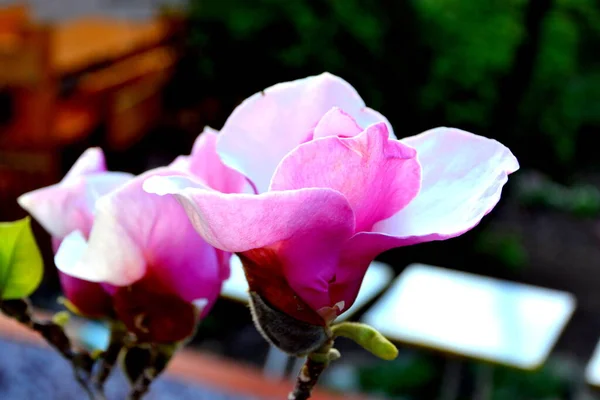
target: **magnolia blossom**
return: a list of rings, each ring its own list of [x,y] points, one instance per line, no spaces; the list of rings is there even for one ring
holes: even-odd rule
[[[388,121],[380,114],[368,108],[353,87],[341,78],[326,73],[321,75],[275,85],[246,99],[230,116],[218,136],[216,149],[225,164],[245,175],[254,184],[254,194],[222,193],[183,177],[156,177],[145,181],[145,191],[164,195],[173,193],[183,206],[196,229],[205,240],[219,249],[238,253],[243,262],[251,292],[259,295],[262,301],[299,321],[313,325],[326,325],[354,302],[367,268],[375,256],[388,249],[458,236],[474,227],[496,204],[509,174],[518,169],[518,162],[508,149],[496,141],[453,128],[437,128],[409,138],[397,140]]]
[[[55,253],[65,237],[74,231],[78,231],[87,238],[91,230],[94,218],[95,208],[95,201],[103,195],[134,177],[130,174],[119,172],[107,172],[104,155],[100,148],[90,148],[81,155],[64,178],[59,183],[24,194],[18,198],[18,203],[36,219],[51,236],[53,248]],[[72,277],[59,271],[59,277],[65,296],[82,313],[91,317],[105,317],[113,314],[111,299],[109,295],[100,284],[89,282]]]
[[[123,178],[117,184],[98,190],[91,175],[80,175],[80,185],[67,184],[82,161],[77,163],[61,184],[26,195],[20,202],[55,236],[61,239],[55,257],[55,263],[63,278],[73,285],[65,287],[66,294],[84,313],[103,305],[94,315],[110,316],[119,320],[142,341],[157,343],[173,343],[189,337],[194,331],[197,321],[209,311],[219,294],[223,280],[229,276],[229,253],[214,248],[198,236],[186,215],[175,199],[148,194],[142,190],[142,183],[149,177],[173,174],[202,182],[212,182],[198,166],[216,154],[207,134],[199,137],[190,156],[180,157],[169,167],[151,170],[139,176],[104,172],[100,176],[118,176]],[[223,176],[223,181],[234,180],[230,175],[240,174],[216,162],[213,166],[213,176]],[[105,170],[100,151],[94,148],[81,157],[84,161],[92,154],[102,159],[102,167],[96,170]],[[73,298],[68,289],[76,290],[79,296]],[[102,295],[102,303],[95,295]],[[245,181],[242,176],[240,186]]]
[[[96,201],[96,215],[88,240],[77,231],[67,236],[55,257],[56,266],[66,274],[92,282],[101,282],[111,295],[116,315],[139,340],[162,343],[179,341],[193,334],[198,316],[202,317],[207,313],[219,294],[223,277],[227,275],[223,268],[216,250],[197,235],[182,209],[174,199],[149,195],[142,190],[142,182],[149,177],[177,173],[165,167],[145,172]]]

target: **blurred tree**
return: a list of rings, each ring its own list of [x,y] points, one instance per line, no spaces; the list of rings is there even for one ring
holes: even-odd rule
[[[497,99],[497,82],[511,67],[515,50],[525,33],[521,21],[526,0],[513,0],[480,2],[453,0],[424,0],[414,2],[418,16],[422,34],[435,55],[426,86],[422,89],[420,99],[422,107],[427,111],[439,109],[442,117],[448,124],[481,129],[489,124],[494,106]]]
[[[383,0],[379,2],[364,0],[328,0],[306,1],[257,0],[250,2],[243,0],[214,1],[206,0],[191,0],[192,31],[191,46],[202,49],[202,57],[198,57],[198,72],[203,78],[202,90],[211,90],[231,102],[233,96],[238,100],[276,82],[294,79],[327,71],[340,75],[352,83],[371,106],[384,112],[406,134],[416,133],[418,105],[414,102],[419,86],[426,80],[427,70],[414,65],[426,65],[427,52],[420,44],[417,22],[411,2]]]
[[[427,39],[426,43],[435,53],[428,83],[422,90],[420,99],[424,110],[437,110],[447,123],[475,130],[499,139],[510,146],[525,166],[534,166],[560,178],[565,168],[570,172],[576,169],[575,156],[578,151],[586,150],[585,146],[577,146],[584,128],[600,125],[600,58],[594,50],[599,42],[600,14],[598,3],[591,0],[521,0],[478,2],[464,2],[456,0],[414,1],[420,21],[420,31]]]
[[[568,381],[557,368],[557,360],[551,359],[546,365],[534,372],[525,372],[503,367],[497,367],[494,372],[494,384],[491,399],[496,400],[532,399],[541,400],[569,399],[574,397]]]
[[[600,127],[600,59],[596,50],[600,41],[600,6],[595,0],[556,0],[543,25],[539,58],[529,89],[523,100],[520,117],[519,135],[533,137],[541,142],[550,143],[548,161],[560,166],[575,168],[587,160],[575,160],[577,152],[587,152],[580,138],[585,127]],[[598,162],[597,154],[591,154],[593,161]],[[535,149],[535,143],[531,146]],[[552,168],[545,166],[547,170]]]
[[[537,167],[554,176],[577,167],[576,154],[587,152],[588,146],[577,146],[582,134],[600,125],[600,67],[596,49],[600,35],[600,8],[595,0],[497,0],[482,2],[451,0],[374,1],[364,0],[315,0],[309,1],[247,0],[190,0],[192,23],[190,45],[199,51],[193,74],[185,81],[188,89],[195,84],[202,92],[217,96],[225,103],[223,109],[229,110],[246,96],[274,83],[328,71],[342,76],[353,84],[370,105],[388,116],[402,137],[436,125],[447,124],[489,135],[509,144],[525,165]]]
[[[498,96],[491,119],[491,131],[496,138],[507,134],[511,136],[508,143],[509,147],[517,141],[511,133],[516,131],[518,124],[519,107],[524,96],[532,84],[532,78],[535,72],[536,65],[539,61],[539,52],[544,19],[552,7],[554,0],[529,0],[526,4],[524,13],[523,26],[524,34],[514,54],[511,67],[500,81]]]

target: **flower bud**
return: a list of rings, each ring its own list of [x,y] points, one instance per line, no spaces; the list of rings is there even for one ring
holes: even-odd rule
[[[250,305],[253,319],[257,328],[264,338],[272,344],[283,351],[291,355],[298,356],[303,356],[321,347],[329,338],[329,336],[324,326],[314,325],[298,320],[276,309],[265,301],[262,297],[255,292],[250,292]]]

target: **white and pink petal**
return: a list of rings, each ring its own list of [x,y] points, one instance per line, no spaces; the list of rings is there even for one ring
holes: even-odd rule
[[[347,81],[328,73],[275,85],[251,96],[235,109],[226,122],[219,136],[217,151],[226,164],[239,171],[249,178],[255,185],[259,193],[266,192],[273,173],[284,156],[300,144],[312,139],[314,129],[322,117],[333,107],[339,107],[365,126],[380,121],[388,122],[383,116],[367,108],[364,102],[354,88]]]
[[[107,171],[105,157],[103,151],[97,147],[93,147],[87,149],[75,162],[63,179],[63,181],[67,181],[73,178],[94,173],[103,172]]]
[[[90,231],[93,222],[96,200],[132,179],[134,175],[118,172],[99,172],[86,175],[74,176],[57,184],[35,190],[21,195],[17,200],[20,206],[32,215],[41,226],[53,237],[60,239],[75,230],[80,230],[87,236]]]
[[[286,156],[277,169],[271,183],[270,190],[277,191],[316,187],[336,190],[345,196],[353,210],[356,220],[356,232],[371,230],[374,224],[393,215],[405,207],[418,194],[421,183],[421,170],[415,149],[396,140],[388,140],[389,134],[385,123],[379,123],[370,126],[357,136],[345,138],[334,136],[329,136],[303,144]],[[347,123],[341,122],[340,129],[348,128]],[[331,124],[328,129],[336,129]]]
[[[209,190],[193,188],[183,189],[179,178],[172,186],[165,182],[162,190],[153,190],[162,194],[166,193],[165,187],[175,188],[171,193],[179,199],[197,230],[210,244],[225,251],[243,253],[256,250],[275,255],[264,268],[275,274],[283,274],[294,291],[315,311],[330,305],[329,292],[329,283],[334,277],[341,247],[354,231],[354,215],[345,197],[337,191],[326,188],[314,188],[269,192],[258,195],[236,194],[224,194]],[[157,177],[146,186],[146,190],[156,189],[161,185]]]
[[[403,140],[408,145],[416,149],[423,171],[421,191],[407,206],[392,216],[375,224],[372,231],[359,233],[348,242],[344,253],[349,260],[354,260],[363,266],[382,252],[397,247],[401,247],[430,241],[450,239],[459,236],[475,227],[497,204],[510,174],[518,170],[519,164],[510,150],[497,141],[456,129],[448,128],[437,128]]]

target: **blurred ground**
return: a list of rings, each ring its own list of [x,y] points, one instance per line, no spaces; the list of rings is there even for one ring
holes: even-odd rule
[[[49,349],[27,344],[12,342],[0,339],[0,398],[5,399],[54,400],[79,400],[85,398],[85,394],[72,377],[71,366],[55,352]],[[149,400],[203,400],[251,400],[251,397],[224,394],[212,389],[163,377],[152,385],[151,392],[145,397]],[[126,399],[127,387],[125,378],[121,373],[116,373],[109,379],[106,389],[107,399]]]

